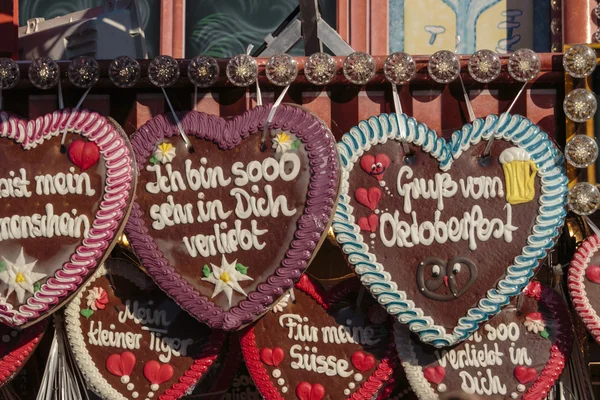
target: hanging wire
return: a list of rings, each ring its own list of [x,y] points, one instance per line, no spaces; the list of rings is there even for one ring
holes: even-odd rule
[[[392,86],[392,96],[398,124],[399,129],[403,129],[403,125],[399,123],[398,115],[403,114],[403,110],[401,104],[397,86],[394,82],[390,82]],[[407,143],[403,139],[401,142],[404,152],[406,156],[410,155],[410,149]]]
[[[191,154],[195,152],[195,150],[184,131],[181,123],[168,96],[164,87],[161,87],[162,92],[171,112],[174,119],[180,135],[184,141],[186,146]]]
[[[468,93],[464,84],[464,82],[460,73],[460,71],[458,75],[460,81],[467,109],[469,116],[470,121],[468,122],[472,122],[476,119],[470,99],[470,97]],[[458,51],[458,47],[460,42],[460,36],[456,36],[455,47],[455,53],[459,52]]]
[[[63,131],[61,142],[61,153],[66,153],[66,148],[64,144],[65,143],[66,135],[74,118],[77,111],[78,111],[92,87],[89,87],[84,93],[73,110],[72,109],[71,114]],[[59,105],[62,101],[62,95],[59,94]],[[63,92],[62,91],[59,86],[59,93]],[[59,109],[64,109],[64,105]],[[59,83],[60,86],[60,80]]]
[[[260,147],[261,151],[266,151],[266,140],[269,127],[273,119],[277,109],[283,100],[290,86],[290,84],[284,88],[282,92],[273,105],[269,113],[262,132]]]
[[[490,155],[491,150],[493,142],[495,138],[495,134],[496,132],[494,129],[494,131],[488,140],[487,144],[482,155],[482,157],[486,157]],[[510,105],[506,110],[504,113],[510,113],[512,109],[516,103],[518,99],[526,87],[528,82],[524,82],[524,83],[520,89],[516,96]]]

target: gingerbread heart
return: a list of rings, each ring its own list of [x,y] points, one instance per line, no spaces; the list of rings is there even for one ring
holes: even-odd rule
[[[398,321],[409,326],[423,341],[438,347],[448,346],[465,340],[483,323],[497,314],[525,287],[558,237],[566,212],[567,179],[562,155],[546,134],[530,121],[520,116],[505,114],[479,119],[455,132],[449,141],[437,136],[436,132],[406,115],[383,114],[360,123],[343,136],[338,145],[343,167],[341,191],[333,227],[338,242],[363,283]],[[363,168],[382,153],[390,159],[385,172],[385,179],[377,180]],[[381,188],[382,195],[373,211],[364,205],[363,190],[368,187]],[[376,232],[367,231],[364,219],[375,213],[379,217]],[[494,135],[490,157],[481,158],[488,141]],[[411,154],[406,158],[402,143],[408,144]]]
[[[326,294],[314,285],[306,275],[295,286],[294,297],[286,298],[252,326],[243,331],[241,342],[243,354],[250,373],[264,399],[372,399],[389,378],[396,363],[393,349],[390,345],[391,322],[378,304],[369,296],[363,296],[357,305],[357,293],[361,284],[355,279],[350,279]],[[276,366],[266,355],[265,349],[283,348],[284,357]]]
[[[265,141],[266,146],[261,145],[262,129],[271,107],[257,107],[239,116],[229,120],[198,112],[189,112],[181,116],[181,124],[195,150],[192,154],[186,147],[175,123],[165,116],[157,116],[139,129],[132,140],[139,166],[140,187],[126,230],[133,249],[154,281],[183,308],[196,318],[214,328],[234,331],[253,321],[270,308],[295,282],[306,268],[325,237],[336,200],[339,177],[334,138],[321,120],[299,107],[284,105],[277,109]]]
[[[519,398],[533,400],[544,398],[560,376],[569,356],[573,339],[572,325],[567,307],[561,296],[549,287],[533,281],[525,288],[522,303],[518,311],[516,300],[463,343],[439,350],[421,343],[406,327],[398,323],[394,326],[396,347],[407,377],[418,398],[430,400],[445,395],[462,393],[484,397],[497,396],[512,399]]]
[[[0,388],[14,378],[21,370],[37,347],[43,336],[48,325],[48,321],[42,321],[21,331],[5,325],[0,324]]]
[[[211,330],[194,319],[182,310],[167,296],[136,266],[123,260],[109,259],[85,285],[82,290],[65,308],[65,320],[66,332],[77,363],[90,389],[105,400],[147,398],[166,400],[179,398],[193,388],[211,369],[225,338],[225,333]],[[104,304],[99,301],[104,298],[109,300]]]
[[[11,326],[27,326],[55,311],[77,290],[108,255],[119,236],[130,209],[135,184],[134,161],[130,144],[124,132],[105,117],[94,112],[62,110],[29,121],[1,112],[0,117],[0,235],[1,240],[0,269],[0,321]],[[65,145],[70,148],[81,147],[86,156],[76,162],[61,152],[61,137],[66,129]]]
[[[596,234],[589,237],[583,242],[574,255],[568,271],[568,288],[573,305],[575,309],[596,341],[600,344],[600,318],[597,311],[600,310],[600,280],[598,280],[598,265],[600,265],[600,239]]]

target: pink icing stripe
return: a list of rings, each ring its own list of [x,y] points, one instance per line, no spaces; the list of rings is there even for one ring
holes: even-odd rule
[[[41,286],[39,290],[22,305],[15,309],[9,304],[4,304],[0,313],[0,320],[10,325],[20,325],[37,318],[76,289],[97,265],[98,260],[109,246],[126,212],[129,193],[133,179],[132,160],[129,150],[124,140],[106,118],[94,112],[82,110],[72,114],[71,110],[63,110],[26,122],[4,112],[0,113],[2,136],[21,144],[24,149],[32,148],[50,138],[59,135],[69,122],[71,129],[81,130],[81,135],[91,141],[111,150],[101,156],[106,168],[107,175],[104,199],[95,215],[89,235],[77,249],[68,262]]]

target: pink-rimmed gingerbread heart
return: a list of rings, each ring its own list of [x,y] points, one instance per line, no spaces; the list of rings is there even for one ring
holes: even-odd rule
[[[600,238],[596,234],[589,237],[583,242],[574,255],[569,267],[568,274],[568,289],[574,308],[585,324],[587,329],[598,343],[600,343],[600,318],[599,314],[600,308]]]
[[[397,362],[392,345],[390,320],[372,298],[366,296],[357,302],[358,280],[353,278],[324,293],[305,274],[295,286],[294,294],[295,300],[286,299],[250,327],[242,331],[241,346],[248,370],[262,395],[266,400],[299,399],[372,399],[390,377]],[[283,350],[283,358],[276,366],[270,356],[278,348]]]
[[[337,198],[339,179],[339,162],[333,136],[323,121],[300,107],[282,104],[277,109],[263,143],[262,130],[271,108],[261,105],[229,120],[198,112],[189,112],[180,116],[181,125],[195,151],[188,149],[176,124],[168,117],[159,115],[138,129],[131,141],[138,163],[140,187],[125,231],[134,251],[154,281],[183,308],[197,319],[216,329],[237,330],[256,319],[265,312],[296,282],[307,267],[325,238]]]
[[[6,113],[0,113],[0,194],[2,200],[0,204],[0,301],[3,305],[0,315],[0,321],[8,325],[26,327],[49,315],[64,303],[105,259],[119,237],[130,209],[136,179],[132,148],[125,133],[111,120],[94,112],[85,110],[73,111],[65,109],[28,121]],[[61,136],[66,131],[66,148],[73,145],[81,147],[79,154],[76,164],[61,149]]]

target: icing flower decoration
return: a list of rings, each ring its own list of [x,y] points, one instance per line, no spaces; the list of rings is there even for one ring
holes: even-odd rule
[[[0,263],[0,281],[4,282],[7,285],[8,289],[6,297],[10,296],[14,291],[20,304],[25,301],[25,293],[35,293],[35,288],[34,284],[38,281],[47,276],[46,274],[32,271],[37,261],[37,260],[27,263],[25,262],[24,251],[22,247],[20,253],[15,262],[12,262],[3,257]]]
[[[286,293],[272,309],[273,313],[282,312],[283,312],[283,310],[289,303],[290,298],[293,296],[291,291],[287,293]]]
[[[245,274],[245,268],[242,273],[239,266],[241,266],[236,260],[231,263],[227,262],[223,254],[221,266],[217,266],[211,263],[212,272],[207,275],[206,273],[208,268],[204,269],[203,274],[206,276],[201,279],[215,285],[212,297],[213,298],[223,291],[226,295],[230,306],[231,304],[233,290],[247,297],[247,295],[238,282],[242,281],[253,280],[252,278]]]
[[[288,151],[297,149],[300,143],[299,139],[296,139],[294,135],[285,132],[281,132],[275,136],[272,140],[273,144],[273,148],[276,150],[276,154],[282,154]]]
[[[101,310],[105,308],[107,303],[109,302],[107,292],[103,288],[97,287],[93,287],[95,288],[89,290],[86,299],[88,308],[94,311]]]
[[[525,318],[524,324],[529,332],[538,333],[543,337],[546,338],[548,337],[548,333],[546,329],[546,325],[543,318],[542,314],[539,312],[529,313]]]
[[[165,164],[169,163],[175,158],[176,154],[176,149],[171,143],[165,142],[160,144],[153,154],[153,158],[156,163],[161,162],[159,163]]]

